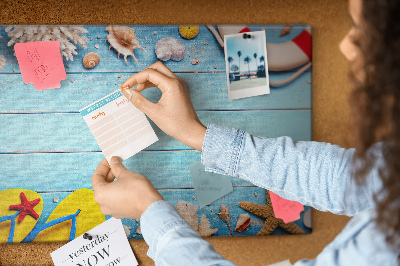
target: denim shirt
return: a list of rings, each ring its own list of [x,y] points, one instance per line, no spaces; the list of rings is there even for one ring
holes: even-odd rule
[[[353,149],[346,149],[326,143],[295,141],[288,137],[272,138],[262,138],[249,135],[243,131],[210,124],[205,135],[201,159],[207,171],[238,177],[273,192],[286,199],[299,202],[317,209],[343,215],[354,216],[339,235],[313,260],[300,260],[294,266],[319,265],[327,266],[334,265],[398,265],[397,258],[400,252],[391,248],[385,241],[385,237],[379,230],[374,220],[375,212],[374,194],[383,187],[378,174],[378,169],[382,162],[379,150],[379,142],[373,149],[378,152],[375,168],[370,172],[364,185],[357,185],[351,176]],[[148,255],[155,261],[156,265],[234,265],[215,252],[211,244],[201,238],[182,217],[172,205],[165,201],[157,201],[150,205],[141,217],[141,226],[144,239],[149,246]]]

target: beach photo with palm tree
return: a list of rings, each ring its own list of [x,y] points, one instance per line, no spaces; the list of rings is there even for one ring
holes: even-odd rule
[[[259,92],[259,95],[269,93],[269,83],[267,73],[266,60],[267,56],[265,34],[264,30],[259,32],[250,32],[251,38],[243,38],[243,34],[239,34],[225,35],[225,44],[224,48],[226,64],[226,68],[228,84],[228,94],[232,91],[239,91],[244,90],[251,91],[251,96]]]

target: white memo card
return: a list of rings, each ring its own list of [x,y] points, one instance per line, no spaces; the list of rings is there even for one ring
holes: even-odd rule
[[[127,159],[157,141],[159,140],[144,113],[138,109],[118,90],[109,95],[82,109],[80,112],[100,147],[108,162],[112,156],[119,156],[123,161]]]
[[[130,265],[134,266],[138,264],[124,231],[121,220],[113,218],[111,218],[87,232],[92,236],[91,240],[83,238],[83,235],[82,235],[51,253],[52,260],[56,266],[87,266],[94,265],[98,266],[125,265]]]

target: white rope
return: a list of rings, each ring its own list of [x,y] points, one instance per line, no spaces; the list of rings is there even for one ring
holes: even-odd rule
[[[286,84],[289,83],[295,79],[310,68],[312,64],[313,63],[309,62],[301,68],[295,73],[290,77],[284,80],[280,81],[271,81],[270,79],[269,84],[272,86],[281,86]]]
[[[313,63],[309,62],[297,71],[290,77],[284,80],[280,81],[271,81],[270,79],[269,84],[272,86],[281,86],[289,83],[298,77],[310,68],[312,64]],[[209,29],[216,39],[222,48],[224,47],[224,42],[219,34],[216,30],[212,25],[206,25],[208,29]]]

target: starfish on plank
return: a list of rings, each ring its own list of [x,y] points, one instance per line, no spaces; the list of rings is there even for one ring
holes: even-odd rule
[[[40,198],[36,199],[32,201],[28,201],[24,193],[22,191],[20,194],[21,202],[21,204],[17,205],[10,205],[9,208],[11,210],[16,210],[20,211],[19,217],[18,218],[18,222],[20,222],[24,219],[26,215],[29,215],[36,219],[40,217],[39,216],[33,209],[33,207],[37,205],[40,201]]]
[[[301,228],[297,226],[294,222],[286,223],[281,219],[277,219],[274,214],[273,208],[271,202],[270,196],[267,190],[266,191],[267,205],[261,205],[253,203],[240,201],[239,206],[247,211],[252,213],[260,217],[265,219],[265,223],[261,229],[256,235],[268,235],[272,233],[278,226],[290,233],[295,234],[302,234],[305,232]]]

